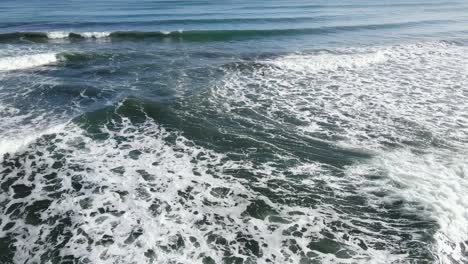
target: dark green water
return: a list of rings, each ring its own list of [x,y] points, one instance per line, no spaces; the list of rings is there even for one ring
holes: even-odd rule
[[[376,3],[371,1],[137,1],[110,0],[106,1],[6,1],[0,2],[0,263],[314,263],[468,263],[468,170],[466,159],[468,152],[468,37],[466,28],[468,5],[463,1],[397,1]]]

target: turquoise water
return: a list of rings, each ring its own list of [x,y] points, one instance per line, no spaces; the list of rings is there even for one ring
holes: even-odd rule
[[[466,161],[468,150],[468,1],[136,1],[113,0],[99,1],[4,1],[0,4],[0,263],[400,263],[468,263],[468,167]]]

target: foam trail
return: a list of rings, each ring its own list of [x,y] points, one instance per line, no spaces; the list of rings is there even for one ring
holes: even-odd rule
[[[50,64],[54,63],[58,61],[57,53],[42,53],[40,54],[26,55],[0,58],[0,71],[9,71],[26,69],[33,68]]]

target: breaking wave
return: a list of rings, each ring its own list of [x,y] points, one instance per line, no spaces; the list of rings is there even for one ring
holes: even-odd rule
[[[55,63],[58,61],[57,54],[59,53],[53,53],[49,52],[47,53],[34,54],[28,55],[16,56],[6,57],[0,58],[0,71],[8,71],[19,70],[37,67]]]
[[[288,36],[318,34],[328,34],[352,31],[373,30],[380,30],[415,26],[420,25],[446,23],[452,21],[442,20],[430,20],[426,21],[421,21],[379,24],[375,24],[343,26],[335,26],[311,28],[266,29],[213,30],[189,30],[185,31],[181,30],[175,31],[123,31],[101,32],[68,32],[64,31],[48,32],[20,32],[4,33],[0,34],[0,42],[25,40],[32,41],[44,41],[56,39],[68,39],[73,40],[109,38],[113,40],[120,40],[124,39],[128,40],[174,38],[179,38],[190,41],[220,41],[249,38],[275,36]]]

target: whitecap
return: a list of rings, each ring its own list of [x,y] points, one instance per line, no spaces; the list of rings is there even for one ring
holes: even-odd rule
[[[58,62],[57,53],[48,52],[50,53],[45,53],[35,54],[16,56],[6,57],[0,58],[0,71],[9,71],[26,69],[38,67]]]
[[[99,32],[76,32],[58,31],[54,31],[52,32],[48,32],[47,34],[48,38],[53,39],[64,39],[69,38],[70,34],[73,33],[78,35],[84,38],[105,38],[110,36],[111,32],[105,32],[107,31]]]

